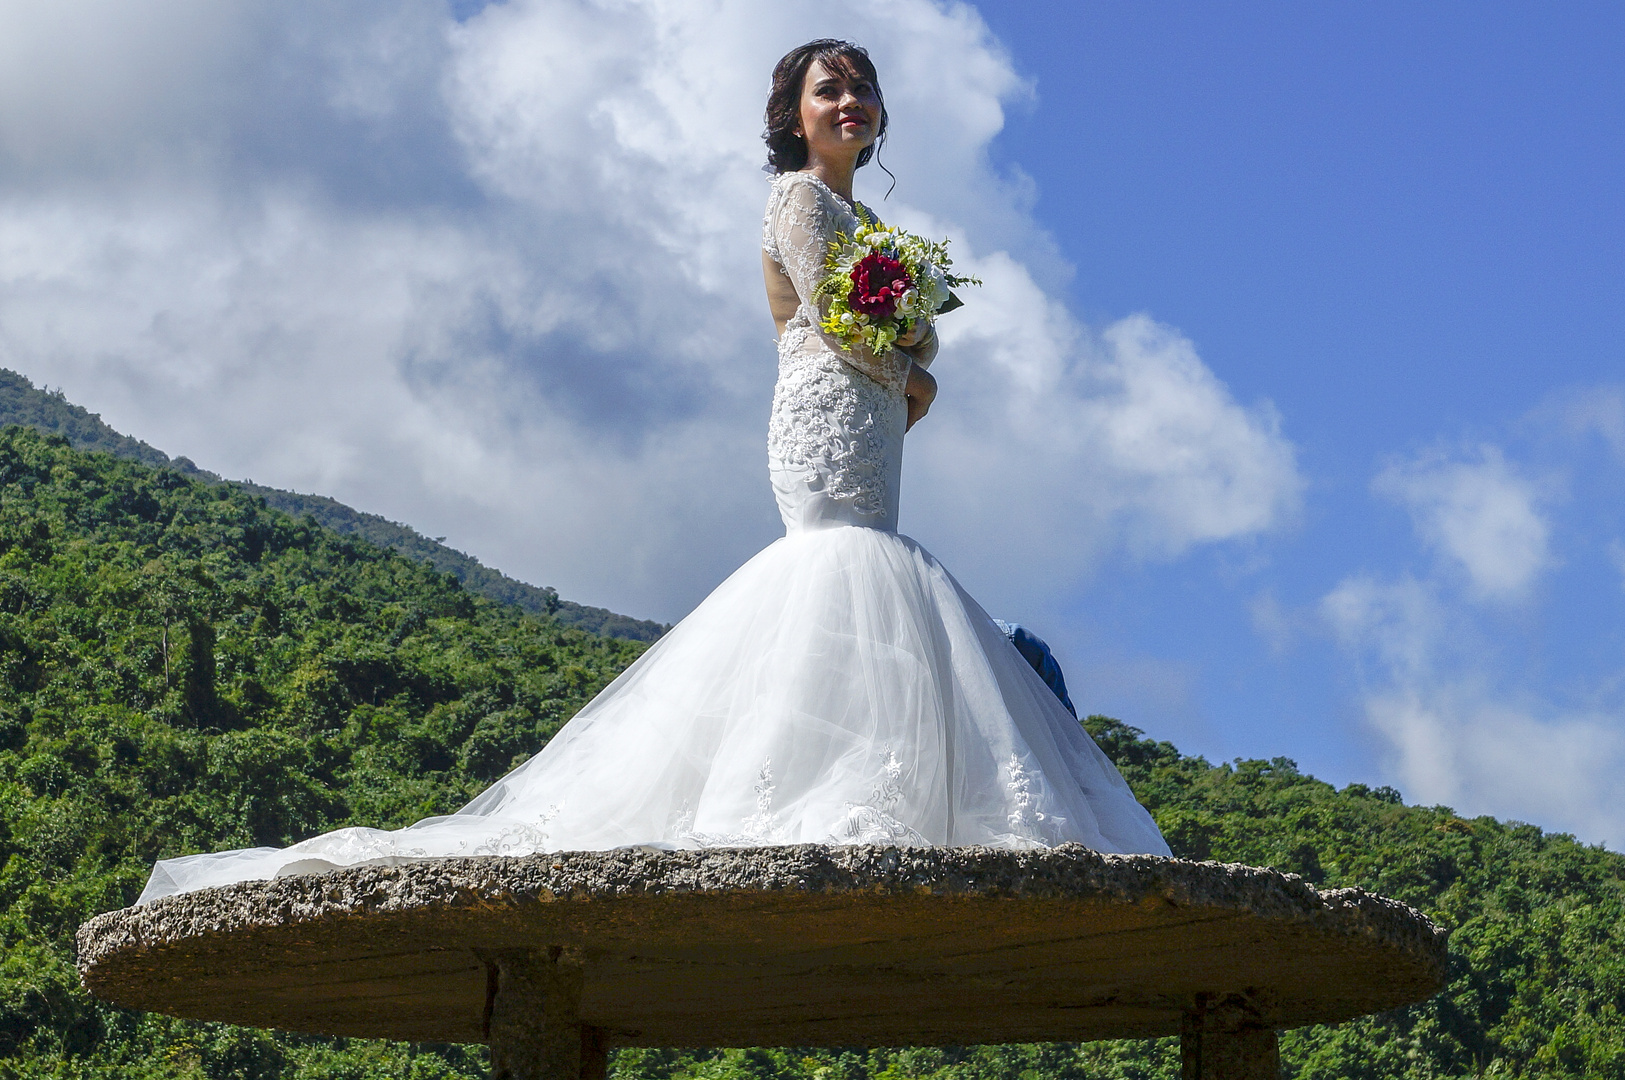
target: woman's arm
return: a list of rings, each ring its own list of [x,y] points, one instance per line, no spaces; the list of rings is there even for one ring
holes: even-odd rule
[[[905,431],[909,429],[928,413],[937,393],[937,383],[934,377],[922,366],[916,363],[910,366],[904,393],[907,407],[907,421]]]
[[[819,184],[810,180],[789,182],[774,216],[773,237],[780,263],[802,302],[812,309],[816,322],[827,315],[829,298],[815,299],[816,288],[826,271],[826,259],[830,242],[834,239],[836,210],[832,196]],[[900,391],[905,386],[911,361],[907,353],[896,351],[877,357],[863,345],[854,345],[848,350],[827,334],[823,334],[825,340],[844,361],[888,388]]]

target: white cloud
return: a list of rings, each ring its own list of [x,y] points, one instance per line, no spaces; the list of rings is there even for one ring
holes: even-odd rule
[[[1529,821],[1619,849],[1625,842],[1625,740],[1620,717],[1601,710],[1566,709],[1509,689],[1499,674],[1495,650],[1464,611],[1452,608],[1433,584],[1409,578],[1385,581],[1367,577],[1346,578],[1321,601],[1321,614],[1338,640],[1360,665],[1366,719],[1390,747],[1389,770],[1412,802],[1447,804],[1468,815],[1484,814]]]
[[[1528,418],[1540,427],[1555,427],[1571,435],[1597,434],[1619,459],[1625,460],[1625,386],[1605,385],[1570,388],[1555,393],[1533,411]]]
[[[1272,655],[1279,657],[1286,655],[1295,647],[1301,636],[1301,619],[1282,605],[1272,589],[1265,589],[1253,597],[1248,606],[1248,611],[1254,631],[1265,641]]]
[[[1500,817],[1533,822],[1552,830],[1572,832],[1588,842],[1606,844],[1617,850],[1625,845],[1625,814],[1619,807],[1624,792],[1625,742],[1616,718],[1580,716],[1536,717],[1531,711],[1503,706],[1471,687],[1397,691],[1371,697],[1367,703],[1368,719],[1391,740],[1398,754],[1400,782],[1418,802],[1450,804],[1463,813],[1491,813]]]
[[[1431,586],[1408,577],[1389,584],[1364,576],[1345,579],[1321,601],[1321,611],[1341,645],[1359,653],[1369,651],[1388,675],[1399,681],[1414,682],[1431,672],[1438,662],[1436,647],[1445,638],[1445,613]]]
[[[1270,405],[1241,406],[1178,333],[1138,315],[1097,332],[1078,323],[1043,286],[1065,274],[1019,180],[991,170],[985,153],[1010,101],[1032,92],[970,7],[909,0],[887,4],[512,0],[457,25],[434,3],[74,2],[0,7],[0,362],[65,390],[123,430],[224,473],[327,494],[414,524],[519,576],[635,614],[675,618],[778,530],[761,457],[775,358],[759,284],[760,112],[770,66],[789,45],[832,32],[872,43],[896,131],[884,156],[901,179],[894,199],[879,204],[884,176],[867,169],[859,192],[899,222],[952,236],[966,268],[988,280],[969,308],[944,322],[943,398],[910,443],[904,524],[1005,605],[1039,604],[1115,550],[1166,559],[1200,544],[1257,536],[1291,518],[1302,488],[1291,448]]]
[[[1386,468],[1373,482],[1373,491],[1408,507],[1418,535],[1439,553],[1455,561],[1466,574],[1472,591],[1481,598],[1501,600],[1521,598],[1540,573],[1553,565],[1547,521],[1536,508],[1540,500],[1551,497],[1507,462],[1498,447],[1485,445],[1458,461],[1436,450]]]
[[[190,91],[200,83],[217,83],[226,77],[232,57],[252,32],[253,20],[207,0],[127,4],[80,0],[63,0],[49,4],[8,3],[0,7],[0,158],[9,172],[107,167],[157,141],[177,141],[218,109],[217,103],[198,100]]]

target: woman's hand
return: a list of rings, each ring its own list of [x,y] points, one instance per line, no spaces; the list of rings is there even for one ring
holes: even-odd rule
[[[923,318],[914,321],[906,332],[898,336],[895,340],[895,345],[905,349],[913,348],[934,334],[934,328],[931,320]]]
[[[918,421],[926,415],[937,393],[937,382],[933,376],[918,364],[911,364],[905,387],[905,395],[907,410],[907,422],[905,430],[911,429]]]
[[[895,344],[909,354],[917,365],[922,368],[928,368],[937,354],[938,344],[933,322],[927,318],[915,322],[906,334],[900,335]]]

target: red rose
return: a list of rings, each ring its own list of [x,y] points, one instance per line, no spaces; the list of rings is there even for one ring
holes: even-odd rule
[[[871,252],[856,264],[850,274],[855,287],[846,301],[851,309],[878,318],[887,318],[895,314],[897,299],[914,284],[900,261],[878,252]]]

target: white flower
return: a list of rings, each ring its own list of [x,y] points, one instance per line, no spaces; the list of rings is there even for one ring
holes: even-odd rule
[[[923,267],[925,281],[922,288],[929,306],[933,311],[948,299],[949,290],[942,271],[933,264],[927,263]]]

